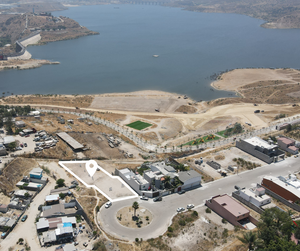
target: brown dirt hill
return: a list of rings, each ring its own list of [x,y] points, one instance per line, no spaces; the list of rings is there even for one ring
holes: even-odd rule
[[[34,168],[38,167],[38,164],[34,159],[16,158],[5,167],[2,172],[2,175],[0,175],[0,187],[1,191],[5,194],[10,192],[16,188],[16,183],[20,181],[23,177],[24,176],[28,176],[30,171]]]

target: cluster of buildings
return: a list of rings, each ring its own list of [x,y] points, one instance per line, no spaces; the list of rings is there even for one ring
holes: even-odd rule
[[[115,169],[115,173],[118,175],[140,195],[152,198],[153,197],[163,196],[175,192],[179,192],[183,190],[191,189],[199,187],[201,184],[201,175],[197,172],[193,170],[184,171],[180,171],[176,170],[176,164],[172,166],[169,162],[168,164],[164,161],[160,162],[145,164],[140,167],[143,171],[141,175],[139,172],[136,173],[127,168],[120,170]]]
[[[299,147],[300,145],[296,144],[295,140],[282,136],[281,136],[276,139],[278,144],[274,144],[273,140],[266,141],[258,137],[253,137],[248,139],[236,141],[236,147],[248,153],[265,162],[269,164],[278,161],[283,160],[285,156],[285,152],[288,152],[292,154],[298,154]]]
[[[206,201],[205,205],[214,211],[226,220],[235,226],[238,226],[244,229],[253,229],[257,224],[257,220],[252,217],[249,210],[241,204],[241,203],[261,214],[267,209],[275,207],[283,211],[283,210],[275,205],[272,201],[270,195],[284,204],[299,212],[300,212],[300,180],[295,175],[291,174],[286,178],[281,176],[277,177],[267,176],[263,178],[262,182],[255,187],[248,189],[235,186],[236,190],[232,193],[232,197],[228,195],[217,195]]]
[[[1,238],[5,238],[8,234],[15,226],[25,212],[33,197],[47,184],[48,180],[47,178],[43,177],[43,170],[39,168],[33,168],[28,176],[24,176],[22,180],[15,185],[22,189],[16,190],[12,193],[12,197],[9,204],[0,204],[0,211],[3,215],[0,219],[0,229],[3,233]],[[13,215],[11,218],[10,210],[19,210],[21,213],[18,215],[11,214]]]
[[[90,227],[90,222],[86,216],[82,207],[76,199],[69,197],[68,201],[65,196],[71,196],[72,194],[68,187],[61,187],[50,191],[50,194],[45,197],[45,201],[44,206],[40,206],[39,209],[38,221],[36,223],[36,228],[40,243],[42,247],[49,247],[53,245],[62,244],[55,250],[68,251],[73,251],[77,250],[75,245],[78,244],[76,241],[79,234],[84,232],[82,231],[87,227],[79,222],[84,218]]]

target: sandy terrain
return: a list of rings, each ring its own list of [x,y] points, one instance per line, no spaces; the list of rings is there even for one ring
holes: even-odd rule
[[[249,84],[254,83],[260,81],[277,80],[292,81],[296,73],[300,78],[300,73],[298,70],[290,69],[235,69],[235,70],[225,73],[221,75],[220,80],[212,83],[212,86],[217,89],[231,91],[235,91],[239,88]]]
[[[137,91],[139,92],[123,93],[104,94],[95,97],[90,107],[93,108],[97,108],[111,110],[133,111],[146,112],[155,112],[155,109],[159,109],[162,113],[172,113],[178,108],[188,103],[188,99],[183,99],[183,96],[178,95],[164,92],[156,91]],[[180,99],[177,97],[181,97]]]
[[[52,62],[48,60],[29,59],[28,60],[16,59],[13,59],[5,61],[0,61],[0,70],[14,69],[18,69],[20,70],[37,68],[42,66],[43,65],[55,64],[59,64],[59,62]]]

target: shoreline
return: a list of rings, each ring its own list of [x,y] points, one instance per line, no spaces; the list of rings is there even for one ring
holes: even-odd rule
[[[43,60],[35,59],[26,59],[24,60],[20,59],[10,59],[12,60],[4,61],[0,61],[0,71],[13,69],[22,70],[32,69],[41,67],[43,65],[53,65],[60,64],[60,62],[56,61]]]

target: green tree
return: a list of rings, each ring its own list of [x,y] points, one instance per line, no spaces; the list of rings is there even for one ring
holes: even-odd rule
[[[7,134],[13,134],[13,129],[12,131],[13,125],[12,118],[13,117],[9,116],[7,118],[6,116],[6,121],[4,122],[4,126],[7,131]]]
[[[165,183],[165,187],[168,188],[171,186],[170,183],[170,176],[164,176],[165,181],[164,181]]]
[[[138,202],[134,201],[136,202],[133,202],[132,208],[134,209],[134,216],[136,216],[136,211],[139,207],[139,206]]]
[[[293,231],[292,224],[293,224],[291,218],[288,213],[282,211],[277,208],[271,208],[266,210],[265,210],[263,214],[261,215],[261,219],[258,225],[258,236],[263,242],[265,249],[269,246],[271,242],[278,241],[281,239],[283,239],[289,242]]]
[[[63,193],[60,193],[59,196],[62,200],[63,199],[67,196]]]
[[[243,237],[241,237],[237,236],[237,237],[242,243],[246,244],[248,248],[250,251],[255,249],[257,242],[258,241],[256,233],[255,233],[251,231],[249,232],[247,232],[243,233]]]
[[[9,143],[7,147],[9,151],[10,150],[11,151],[15,149],[16,147],[16,142],[12,142],[10,143]]]
[[[64,182],[66,181],[63,179],[58,179],[56,182],[56,183],[58,187],[62,187],[65,186]]]

